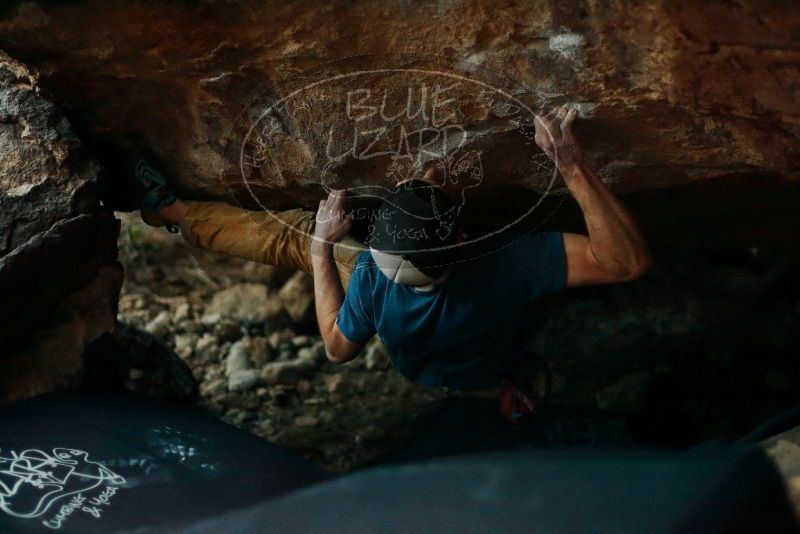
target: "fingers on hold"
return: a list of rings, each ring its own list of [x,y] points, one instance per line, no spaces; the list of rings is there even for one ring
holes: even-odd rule
[[[578,111],[574,109],[569,109],[564,120],[565,123],[571,124],[578,116]]]
[[[573,110],[569,110],[569,111],[564,119],[561,124],[562,133],[566,134],[571,132],[572,125],[577,117],[577,111]]]

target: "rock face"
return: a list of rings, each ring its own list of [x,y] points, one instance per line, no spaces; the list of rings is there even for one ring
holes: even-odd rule
[[[99,206],[98,166],[84,154],[77,136],[106,169],[101,196],[111,208],[132,209],[117,168],[119,150],[135,142],[151,153],[183,197],[233,201],[250,208],[313,207],[328,187],[347,187],[367,206],[386,186],[436,161],[468,224],[487,226],[517,222],[531,227],[570,213],[552,215],[565,199],[563,186],[530,138],[533,114],[558,103],[574,106],[584,117],[577,130],[592,165],[633,206],[654,241],[730,242],[750,246],[777,246],[797,252],[796,207],[800,197],[800,4],[774,0],[749,0],[727,5],[690,0],[615,2],[497,2],[470,0],[431,3],[298,0],[294,2],[114,2],[81,0],[70,2],[9,1],[0,6],[0,48],[25,64],[0,56],[0,346],[6,365],[35,377],[38,365],[54,368],[47,385],[20,378],[0,384],[0,400],[8,400],[78,380],[89,348],[112,327],[120,276],[116,259],[117,222]],[[295,317],[307,316],[310,300],[295,299],[297,306],[283,305]],[[232,337],[220,324],[215,339]],[[165,321],[155,322],[152,330],[167,328]]]
[[[797,240],[784,229],[793,221],[786,211],[796,201],[800,126],[800,4],[774,0],[750,0],[733,5],[680,0],[673,2],[497,2],[466,0],[433,3],[333,1],[160,3],[87,0],[60,4],[28,1],[6,3],[0,21],[0,46],[41,72],[41,82],[63,106],[86,139],[118,146],[133,139],[153,151],[183,196],[237,201],[251,208],[313,206],[327,187],[383,186],[428,160],[438,160],[450,171],[452,186],[463,190],[465,220],[483,224],[507,222],[538,208],[531,225],[549,217],[564,191],[557,180],[551,185],[552,169],[530,144],[531,113],[558,103],[577,107],[585,119],[578,129],[593,166],[620,192],[627,193],[652,236],[697,238],[708,232],[752,246],[772,241],[794,248]]]
[[[81,144],[67,121],[54,105],[41,96],[34,76],[21,64],[5,55],[0,55],[0,214],[0,355],[4,371],[0,380],[0,404],[79,382],[82,376],[86,358],[99,355],[104,336],[113,329],[122,274],[121,266],[116,262],[118,222],[110,211],[101,208],[97,190],[98,165],[81,153]]]

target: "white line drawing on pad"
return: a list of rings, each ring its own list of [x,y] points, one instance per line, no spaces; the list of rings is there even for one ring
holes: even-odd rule
[[[88,453],[82,450],[67,448],[54,448],[51,453],[36,449],[26,449],[21,452],[0,450],[0,510],[16,518],[33,518],[42,515],[56,502],[80,493],[90,491],[102,485],[123,485],[126,479],[99,463],[88,459]]]

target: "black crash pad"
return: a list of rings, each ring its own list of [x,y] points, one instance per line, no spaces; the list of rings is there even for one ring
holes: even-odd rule
[[[556,450],[498,452],[378,467],[346,475],[234,513],[204,520],[179,532],[198,534],[225,532],[382,533],[487,533],[510,532],[545,534],[600,533],[630,534],[689,533],[705,534],[743,532],[759,534],[797,532],[797,527],[785,498],[782,484],[771,463],[754,449],[736,449],[711,446],[692,452]]]
[[[797,532],[781,479],[770,461],[753,445],[710,444],[689,452],[651,450],[626,442],[628,434],[615,423],[580,424],[576,435],[562,417],[542,418],[538,426],[501,433],[485,443],[462,447],[461,452],[497,447],[513,450],[441,458],[450,433],[463,440],[491,427],[463,430],[457,422],[472,422],[478,405],[452,402],[426,422],[405,449],[384,458],[387,463],[334,479],[296,455],[205,415],[133,395],[56,394],[10,406],[0,412],[0,532],[187,532],[191,533],[316,532],[508,532],[565,533],[579,532],[650,533],[687,532]],[[599,448],[573,448],[586,438]]]
[[[324,471],[296,455],[206,415],[135,395],[81,394],[53,394],[0,409],[0,532],[41,532],[55,529],[61,532],[106,532],[129,531],[168,532],[203,519],[279,496],[325,478]]]

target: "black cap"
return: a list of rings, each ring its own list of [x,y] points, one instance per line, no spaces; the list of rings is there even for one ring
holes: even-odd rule
[[[418,269],[429,276],[438,277],[445,271],[452,258],[452,245],[458,241],[457,208],[439,187],[421,180],[411,180],[395,187],[384,200],[375,215],[368,240],[369,246],[382,252],[402,257],[410,262]]]

